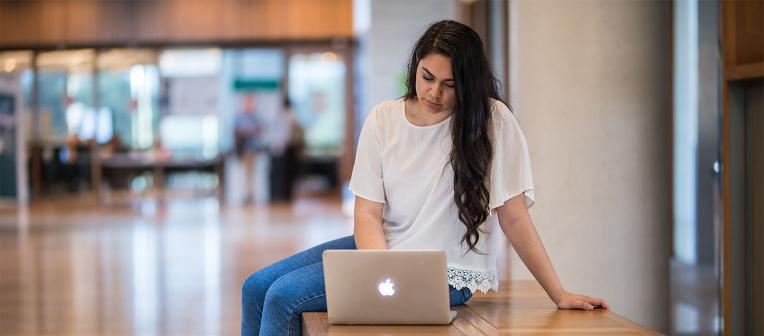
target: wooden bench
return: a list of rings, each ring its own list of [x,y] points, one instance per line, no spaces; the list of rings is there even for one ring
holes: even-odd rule
[[[590,311],[557,310],[541,287],[534,281],[517,281],[502,285],[500,292],[492,292],[486,295],[478,293],[465,305],[451,308],[459,313],[451,325],[443,326],[357,326],[329,325],[326,313],[303,313],[303,335],[317,336],[322,335],[491,335],[522,334],[567,335],[655,335],[659,334],[627,319],[609,310],[597,309]]]

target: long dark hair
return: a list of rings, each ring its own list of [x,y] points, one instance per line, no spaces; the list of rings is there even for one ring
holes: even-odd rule
[[[408,66],[406,99],[416,99],[416,74],[419,61],[433,52],[450,58],[456,96],[451,122],[452,132],[452,147],[449,161],[454,173],[454,201],[458,209],[458,218],[467,227],[460,243],[466,242],[470,250],[481,253],[476,247],[480,237],[481,226],[488,217],[490,192],[488,185],[489,170],[493,155],[492,139],[489,133],[491,122],[491,99],[500,100],[498,82],[494,76],[484,51],[482,42],[478,34],[469,27],[461,23],[449,20],[444,20],[432,24],[418,41],[413,49]]]

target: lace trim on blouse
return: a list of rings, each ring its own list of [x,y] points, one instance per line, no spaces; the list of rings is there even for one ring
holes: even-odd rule
[[[490,290],[498,291],[499,284],[498,277],[495,272],[487,271],[480,271],[466,268],[459,266],[448,265],[448,284],[457,289],[469,288],[472,293],[474,293],[478,290],[484,293],[486,293]]]

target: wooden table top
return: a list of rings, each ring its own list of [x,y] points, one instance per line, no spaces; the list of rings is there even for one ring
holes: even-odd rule
[[[625,318],[609,310],[599,309],[588,311],[558,310],[536,281],[515,281],[503,284],[500,291],[483,294],[478,293],[463,306],[451,307],[459,313],[451,325],[441,326],[354,326],[332,325],[328,323],[326,313],[303,313],[303,334],[313,336],[322,335],[505,335],[539,334],[550,335],[655,335],[659,334]]]

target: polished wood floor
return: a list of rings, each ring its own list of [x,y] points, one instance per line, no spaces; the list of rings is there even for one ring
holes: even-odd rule
[[[274,261],[321,242],[353,233],[350,219],[342,214],[340,202],[327,199],[303,199],[288,205],[258,206],[226,206],[213,197],[148,197],[140,199],[110,197],[98,200],[93,197],[70,197],[36,202],[25,208],[0,207],[0,335],[237,335],[239,331],[241,284],[250,273]]]

